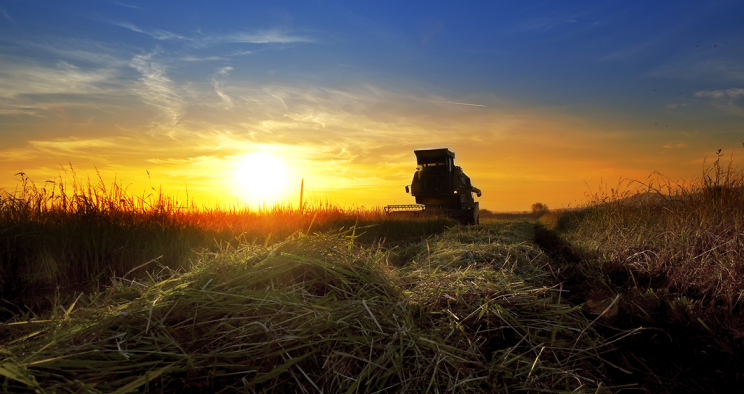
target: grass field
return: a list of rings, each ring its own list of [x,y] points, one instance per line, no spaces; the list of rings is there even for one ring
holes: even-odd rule
[[[377,210],[344,210],[326,203],[303,207],[303,213],[286,205],[255,211],[232,207],[201,208],[158,193],[133,197],[116,185],[73,185],[73,190],[37,188],[27,180],[2,200],[3,323],[0,327],[0,392],[366,392],[734,392],[744,381],[744,325],[741,317],[744,232],[744,175],[716,161],[694,182],[679,184],[660,177],[599,191],[584,209],[544,214],[538,221],[521,212],[507,220],[485,217],[480,226],[465,227],[440,218],[390,219]]]
[[[0,190],[0,298],[34,309],[48,307],[59,297],[68,302],[72,291],[78,289],[99,290],[114,276],[140,276],[160,265],[175,269],[189,269],[201,253],[231,250],[246,244],[268,245],[281,241],[294,234],[356,228],[355,239],[365,244],[382,243],[389,245],[414,241],[439,232],[455,223],[450,220],[437,218],[399,219],[388,217],[379,209],[344,209],[326,202],[303,202],[303,206],[277,205],[252,209],[245,206],[198,206],[186,196],[183,201],[154,189],[139,195],[129,192],[117,181],[108,186],[100,178],[97,183],[75,179],[68,185],[61,181],[40,188],[22,174],[18,189],[11,192]],[[6,304],[0,306],[0,319],[18,311]]]
[[[536,241],[563,270],[565,283],[575,290],[571,297],[571,302],[582,303],[588,309],[600,309],[615,297],[621,296],[609,321],[618,328],[644,326],[659,329],[654,335],[650,330],[627,343],[625,368],[646,374],[656,391],[664,389],[674,392],[738,392],[744,380],[744,325],[742,313],[744,298],[744,174],[731,165],[723,166],[720,157],[706,168],[701,177],[690,182],[674,182],[657,175],[644,182],[628,181],[608,190],[602,188],[592,196],[592,201],[585,209],[567,212],[554,212],[541,218]]]
[[[189,272],[176,272],[166,268],[143,279],[115,278],[112,286],[104,292],[83,294],[72,304],[59,305],[43,317],[25,313],[4,326],[0,372],[7,377],[3,387],[10,392],[30,391],[148,392],[263,392],[272,391],[375,392],[380,390],[396,392],[451,391],[462,392],[555,390],[595,392],[609,385],[603,354],[613,351],[615,341],[633,332],[620,331],[607,338],[594,330],[600,324],[566,301],[552,274],[547,256],[532,244],[533,224],[525,221],[496,223],[475,227],[458,226],[426,240],[391,249],[354,243],[351,229],[341,233],[297,234],[273,245],[248,244],[236,249],[203,255]]]

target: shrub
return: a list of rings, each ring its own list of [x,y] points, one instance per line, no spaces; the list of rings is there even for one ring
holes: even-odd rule
[[[532,212],[536,215],[541,215],[549,212],[550,211],[548,205],[540,202],[536,202],[538,203],[534,203],[531,207]]]

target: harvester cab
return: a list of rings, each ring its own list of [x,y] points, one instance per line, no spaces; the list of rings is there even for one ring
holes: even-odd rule
[[[474,200],[473,193],[480,197],[482,193],[478,188],[472,186],[470,178],[464,173],[460,167],[454,165],[455,153],[446,148],[441,149],[421,150],[414,151],[417,159],[417,169],[413,177],[410,187],[406,185],[406,192],[415,197],[416,205],[390,205],[384,208],[388,214],[394,214],[424,212],[444,215],[457,220],[464,224],[479,224],[479,203]]]

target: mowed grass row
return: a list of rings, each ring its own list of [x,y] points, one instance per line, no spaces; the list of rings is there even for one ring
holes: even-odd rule
[[[73,174],[72,182],[68,187],[61,181],[38,187],[22,174],[18,188],[12,192],[0,190],[0,298],[34,308],[50,301],[59,291],[63,296],[73,290],[108,283],[108,278],[114,276],[139,276],[159,265],[176,269],[189,267],[199,252],[225,250],[247,243],[268,244],[283,240],[294,233],[358,227],[365,228],[357,233],[359,242],[411,242],[441,231],[455,223],[447,219],[431,218],[408,218],[404,220],[388,217],[379,209],[344,209],[328,203],[304,203],[302,208],[279,204],[252,210],[246,206],[198,206],[187,198],[182,200],[152,189],[150,194],[134,195],[116,181],[107,186],[100,178],[97,183],[79,181]],[[5,304],[0,306],[0,316],[17,312],[16,308]]]
[[[635,332],[617,332],[607,338],[597,333],[601,314],[585,316],[579,307],[566,303],[546,255],[531,244],[533,225],[529,222],[498,222],[484,226],[456,227],[420,242],[391,249],[355,243],[353,230],[337,233],[296,234],[275,245],[245,244],[235,249],[202,255],[191,271],[175,272],[167,269],[141,280],[118,278],[106,292],[83,295],[77,303],[58,305],[50,316],[20,315],[0,328],[0,390],[7,392],[87,392],[91,393],[160,392],[463,392],[609,392],[608,370],[619,371],[604,359],[612,354],[616,341]]]

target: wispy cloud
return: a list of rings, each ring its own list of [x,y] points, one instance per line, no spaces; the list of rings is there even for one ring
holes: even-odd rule
[[[141,28],[129,22],[125,22],[109,21],[108,23],[128,29],[132,31],[148,35],[158,40],[182,40],[193,41],[193,40],[184,36],[164,30],[158,29],[147,29]]]
[[[130,65],[141,73],[140,84],[134,88],[135,92],[141,97],[142,101],[155,109],[158,113],[157,119],[150,123],[152,127],[158,129],[165,130],[168,135],[173,135],[174,131],[173,128],[178,124],[180,119],[185,113],[185,102],[177,92],[174,83],[167,75],[165,66],[153,60],[154,53],[144,55],[138,55],[133,58]]]
[[[416,147],[424,140],[434,144],[447,144],[452,135],[461,135],[463,130],[471,129],[486,118],[492,127],[463,135],[459,140],[463,143],[467,141],[488,139],[504,130],[512,117],[492,108],[489,104],[498,102],[488,97],[476,97],[484,104],[452,100],[447,97],[404,93],[367,85],[344,89],[319,88],[275,85],[253,88],[231,84],[229,94],[233,107],[202,126],[203,130],[231,130],[227,134],[217,133],[230,141],[215,148],[230,150],[240,146],[235,141],[241,139],[249,143],[258,143],[315,146],[319,140],[330,146],[338,146],[356,154],[354,161],[373,163],[380,159],[373,156],[383,150],[403,146]],[[206,139],[211,145],[220,140],[213,136]],[[219,91],[223,88],[215,83],[214,90]],[[484,111],[472,112],[474,107]],[[500,117],[493,112],[501,113]]]
[[[5,103],[0,102],[0,115],[21,115],[32,116],[42,118],[46,117],[40,112],[42,108],[33,106],[15,105],[11,103],[3,102]]]
[[[661,37],[657,37],[652,39],[632,44],[616,50],[611,53],[601,57],[596,60],[605,61],[609,61],[622,60],[642,56],[655,47],[662,43],[665,38]]]
[[[80,63],[84,63],[89,66],[94,66],[117,67],[128,66],[131,55],[128,48],[114,44],[106,44],[99,41],[86,39],[58,37],[49,37],[43,40],[14,40],[13,43],[26,48],[40,51],[44,53],[44,58],[55,58]]]
[[[695,97],[704,98],[709,99],[712,106],[723,110],[738,116],[744,116],[744,108],[742,108],[740,98],[744,97],[744,88],[729,88],[731,89],[706,91],[699,91],[695,93]]]
[[[0,113],[6,120],[17,117],[10,122],[26,122],[22,118],[26,116],[53,119],[65,122],[76,122],[85,110],[90,117],[106,116],[110,119],[111,115],[120,114],[124,103],[132,93],[130,86],[135,80],[131,79],[134,73],[128,69],[131,57],[126,50],[114,45],[107,46],[92,40],[74,40],[61,37],[45,37],[44,39],[32,41],[19,40],[15,44],[24,48],[24,52],[34,56],[8,55],[0,55]],[[10,45],[6,39],[0,39],[0,45]],[[78,108],[66,115],[61,115],[72,108]]]
[[[135,32],[148,35],[158,40],[171,41],[187,41],[202,46],[209,46],[221,43],[237,43],[270,44],[308,43],[317,41],[310,37],[295,34],[281,29],[259,30],[252,32],[241,32],[225,34],[207,34],[190,37],[161,29],[143,28],[126,21],[106,21],[107,23],[125,28]]]
[[[537,31],[537,32],[546,31],[559,27],[568,23],[576,23],[580,15],[568,16],[569,17],[563,16],[552,15],[550,16],[539,16],[522,22],[514,29],[518,32]]]
[[[691,48],[677,60],[654,69],[649,72],[650,76],[680,79],[701,79],[703,80],[720,79],[744,82],[744,56],[740,46],[729,44],[718,48],[711,47],[703,48]]]
[[[47,140],[34,140],[28,141],[29,145],[42,151],[50,153],[73,153],[78,154],[85,150],[98,150],[102,148],[115,148],[118,144],[112,139],[80,139],[71,138],[67,139]]]
[[[156,153],[157,149],[147,145],[153,141],[143,140],[140,134],[135,137],[128,135],[95,138],[70,136],[46,139],[37,138],[26,141],[25,146],[5,149],[0,149],[0,161],[30,161],[35,163],[46,161],[45,165],[55,164],[60,165],[66,164],[73,158],[73,164],[79,164],[83,161],[99,165],[115,162],[127,156],[131,159],[140,160],[143,152],[150,151],[144,155]],[[4,160],[9,157],[13,160]]]
[[[685,79],[702,78],[709,79],[712,77],[717,77],[731,80],[744,81],[744,64],[736,60],[718,59],[704,59],[706,60],[684,62],[665,66],[654,71],[649,75]]]
[[[668,109],[676,109],[676,108],[688,106],[690,104],[684,103],[681,104],[677,103],[670,103],[672,104],[667,104],[666,107]]]
[[[144,10],[143,8],[138,6],[121,2],[112,0],[111,3],[119,6],[127,8],[140,10]]]
[[[10,16],[5,8],[0,8],[0,13],[8,20],[15,25],[17,25],[17,24]]]
[[[190,62],[205,61],[216,61],[227,60],[227,58],[218,56],[199,57],[195,56],[186,56],[181,58],[181,60]]]
[[[730,88],[732,89],[709,91],[699,91],[695,93],[695,97],[705,97],[717,99],[722,98],[728,98],[735,99],[739,97],[744,97],[744,89],[740,88]]]
[[[0,162],[14,163],[18,163],[23,161],[30,160],[38,159],[39,155],[39,152],[35,150],[26,148],[16,148],[14,149],[0,150]]]
[[[309,37],[291,34],[280,30],[265,30],[252,33],[237,33],[223,36],[216,39],[227,42],[240,43],[253,43],[258,44],[281,43],[315,42],[315,40]]]
[[[458,102],[448,101],[433,101],[435,102],[448,104],[461,105],[465,106],[482,107],[487,107],[486,105],[469,103]]]
[[[219,69],[212,78],[213,86],[216,93],[222,100],[224,107],[228,109],[234,107],[232,98],[224,91],[224,85],[222,79],[228,76],[229,72],[234,69],[231,67],[224,67]]]
[[[444,24],[439,20],[435,18],[429,17],[423,19],[419,22],[418,31],[419,40],[422,44],[426,44],[432,37],[444,27]]]
[[[258,51],[236,51],[229,55],[230,56],[240,56],[253,54]]]
[[[37,63],[28,59],[6,56],[0,56],[0,98],[13,99],[21,96],[57,94],[78,95],[115,94],[119,92],[121,87],[117,85],[117,71],[110,68],[82,69],[68,62],[58,61],[53,67]]]

